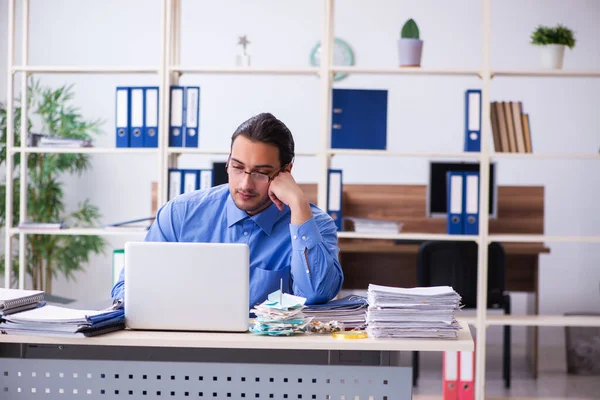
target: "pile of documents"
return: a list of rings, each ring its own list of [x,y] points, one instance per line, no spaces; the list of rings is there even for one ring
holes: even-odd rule
[[[7,315],[39,307],[39,306],[44,304],[44,292],[36,290],[24,290],[16,289],[0,288],[0,316]]]
[[[111,307],[103,310],[83,310],[73,309],[51,305],[41,307],[31,310],[9,315],[3,315],[0,324],[0,333],[7,334],[20,334],[69,337],[83,337],[94,336],[125,328],[124,308]]]
[[[403,224],[399,222],[388,220],[381,220],[353,217],[345,217],[345,226],[348,230],[363,233],[388,233],[393,234],[401,232]]]
[[[279,290],[271,293],[265,301],[251,310],[256,316],[254,323],[250,328],[251,332],[262,335],[281,336],[288,336],[298,332],[304,332],[313,318],[306,318],[302,311],[307,307],[303,305],[307,299],[283,293]]]
[[[370,284],[368,289],[367,330],[370,337],[375,338],[443,338],[456,339],[460,327],[455,317],[455,312],[459,310],[461,297],[449,286],[405,288],[388,287]]]
[[[346,328],[352,329],[365,327],[366,321],[366,315],[368,303],[365,296],[349,295],[348,296],[322,304],[308,306],[303,312],[307,317],[313,317],[313,322],[326,323],[336,322],[342,324]]]

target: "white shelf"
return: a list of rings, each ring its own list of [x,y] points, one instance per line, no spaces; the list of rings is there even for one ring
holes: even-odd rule
[[[132,67],[118,66],[113,67],[105,66],[25,66],[14,66],[11,72],[46,73],[83,73],[106,74],[145,74],[143,73],[155,74],[159,74],[159,69],[151,67],[140,67],[130,66]]]
[[[513,315],[495,315],[486,317],[486,325],[495,326],[501,325],[520,326],[555,326],[559,327],[566,326],[573,326],[600,327],[600,316],[571,316],[549,315],[521,315],[517,316]]]
[[[543,153],[537,154],[539,153],[491,153],[490,157],[496,159],[508,158],[509,159],[578,159],[582,160],[593,159],[600,159],[600,154],[564,154],[558,153],[554,154],[550,153],[543,154]]]
[[[213,149],[197,148],[175,147],[169,147],[167,150],[168,154],[194,154],[217,155],[229,155],[230,151],[229,149]],[[300,156],[313,157],[318,155],[320,153],[314,152],[296,152],[295,155],[296,157]]]
[[[517,69],[513,70],[509,69],[500,69],[498,70],[492,70],[492,76],[496,77],[500,76],[509,77],[578,77],[585,78],[600,77],[600,70],[569,70],[523,69]]]
[[[331,149],[326,152],[332,156],[339,155],[366,156],[406,157],[413,157],[436,158],[447,158],[470,159],[480,159],[481,157],[480,152],[404,152],[398,152],[386,150],[368,150],[346,149]]]
[[[362,74],[383,74],[387,75],[391,74],[406,75],[441,75],[464,76],[479,76],[481,71],[478,69],[458,69],[436,68],[408,67],[389,67],[385,68],[369,67],[358,67],[352,66],[348,67],[336,66],[331,69],[331,71],[337,73]]]
[[[158,148],[112,148],[90,147],[64,148],[42,147],[17,147],[11,149],[11,153],[61,153],[84,154],[158,154]]]
[[[379,233],[370,233],[348,232],[341,231],[343,232],[338,232],[338,238],[343,239],[374,239],[397,240],[422,240],[467,241],[479,241],[479,237],[472,235],[460,235],[438,234],[416,233],[401,233],[397,234]]]
[[[19,234],[32,235],[36,234],[41,235],[82,235],[105,236],[145,235],[148,231],[144,228],[136,229],[138,228],[125,228],[121,229],[113,228],[104,229],[102,228],[76,228],[54,229],[24,229],[14,228],[10,230],[10,234],[13,235]]]
[[[313,67],[285,68],[273,68],[251,67],[197,67],[175,66],[171,66],[169,69],[170,72],[176,72],[192,74],[226,74],[271,75],[319,75],[319,68]]]
[[[491,234],[487,237],[489,242],[531,242],[535,243],[540,242],[555,242],[578,243],[600,243],[600,236],[590,235],[592,236],[563,236],[541,235],[526,235],[528,234],[521,235],[501,234],[499,235]]]

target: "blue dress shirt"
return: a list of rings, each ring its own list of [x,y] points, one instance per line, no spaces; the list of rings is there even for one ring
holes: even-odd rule
[[[144,241],[245,243],[249,245],[250,255],[250,306],[264,302],[269,294],[279,289],[281,278],[285,292],[307,298],[306,304],[315,304],[327,302],[337,295],[343,283],[343,273],[338,260],[337,229],[330,216],[311,203],[312,218],[300,225],[291,224],[291,210],[286,206],[280,212],[274,204],[256,215],[250,216],[236,206],[230,195],[229,186],[225,185],[181,195],[161,207]],[[124,269],[112,290],[113,299],[124,298]]]

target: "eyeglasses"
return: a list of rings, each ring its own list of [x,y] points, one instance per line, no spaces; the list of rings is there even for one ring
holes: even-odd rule
[[[253,181],[258,184],[267,184],[278,176],[288,166],[285,165],[272,175],[267,174],[259,172],[249,172],[242,168],[233,166],[226,165],[226,170],[229,175],[236,178],[241,179],[243,178],[245,174],[248,174]]]

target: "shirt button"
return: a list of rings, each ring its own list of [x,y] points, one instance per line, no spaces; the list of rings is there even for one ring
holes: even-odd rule
[[[297,235],[293,235],[293,239],[297,239]]]
[[[243,233],[246,237],[248,234],[248,232],[246,231]]]
[[[307,237],[306,236],[302,236],[302,240],[305,240],[303,241],[307,240]]]
[[[310,272],[310,270],[308,269],[306,269],[306,273],[309,274]]]

